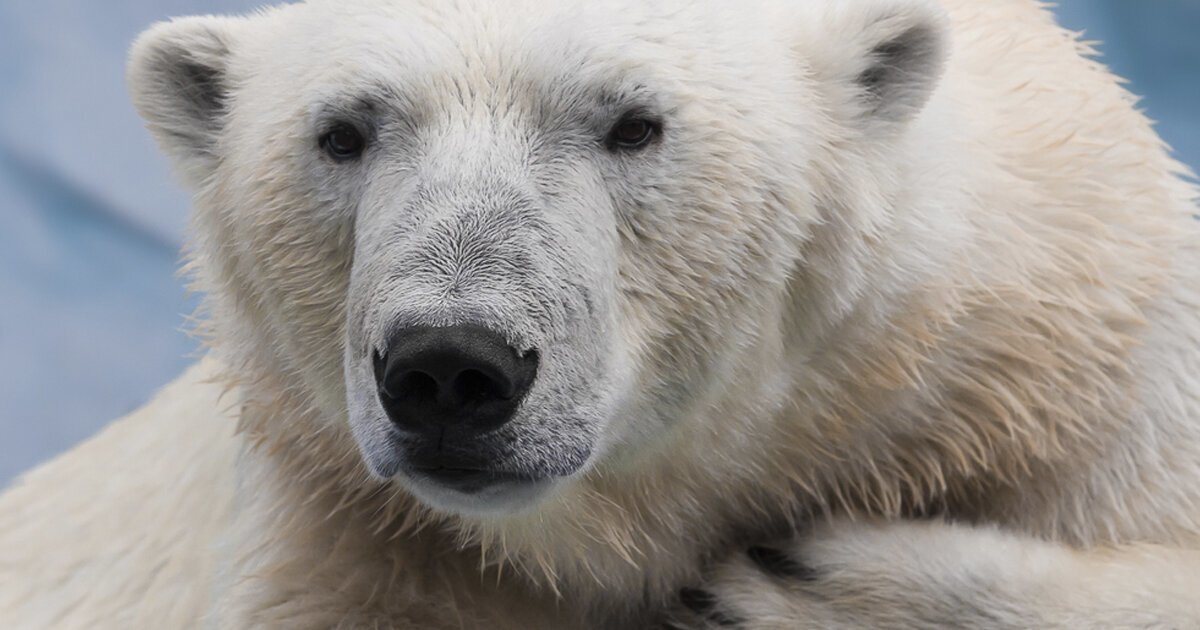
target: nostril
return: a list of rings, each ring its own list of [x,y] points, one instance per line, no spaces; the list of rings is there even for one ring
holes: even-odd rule
[[[512,388],[499,380],[495,379],[476,369],[467,369],[458,374],[453,383],[453,390],[457,399],[466,402],[482,403],[497,399],[507,400],[512,397]]]

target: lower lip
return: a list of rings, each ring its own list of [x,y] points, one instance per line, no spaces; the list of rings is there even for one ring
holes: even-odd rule
[[[417,499],[433,509],[468,517],[492,518],[515,514],[530,509],[546,496],[557,484],[554,478],[539,478],[473,469],[421,468],[408,468],[402,473],[407,479],[407,486]]]

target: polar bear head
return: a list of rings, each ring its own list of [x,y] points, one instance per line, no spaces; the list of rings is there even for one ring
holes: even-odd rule
[[[909,136],[937,83],[946,48],[941,13],[927,0],[772,2],[465,0],[315,0],[238,18],[196,17],[159,24],[140,38],[131,54],[130,81],[136,106],[186,182],[196,190],[194,268],[209,303],[217,347],[234,370],[294,401],[293,412],[276,414],[272,431],[298,442],[319,434],[354,445],[366,471],[398,483],[435,510],[462,515],[518,513],[590,475],[645,466],[696,431],[747,436],[745,424],[786,406],[795,366],[865,298],[863,251],[896,180],[896,165],[913,158]]]

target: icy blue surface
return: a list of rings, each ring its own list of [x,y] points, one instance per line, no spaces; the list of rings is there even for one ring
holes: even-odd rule
[[[258,4],[242,0],[0,0],[0,486],[22,471],[87,438],[112,419],[134,409],[192,362],[197,345],[180,331],[193,307],[175,273],[189,199],[169,177],[166,167],[127,101],[123,72],[125,50],[143,28],[170,15],[244,11]]]
[[[181,370],[194,344],[180,332],[181,314],[191,311],[174,271],[176,256],[174,245],[125,221],[52,171],[4,156],[0,158],[0,292],[0,396],[4,410],[0,422],[0,481],[5,479],[92,434],[105,421],[137,408],[149,393]]]
[[[173,15],[246,11],[260,3],[239,0],[0,0],[0,483],[86,438],[112,419],[136,407],[189,364],[196,345],[180,331],[191,306],[174,274],[188,204],[129,106],[122,77],[125,49],[136,34],[152,22]],[[1132,83],[1165,136],[1190,165],[1200,162],[1200,0],[1064,0],[1059,11],[1064,23],[1106,43],[1106,60]]]
[[[1100,42],[1104,60],[1119,75],[1129,80],[1129,90],[1144,97],[1142,106],[1157,123],[1158,130],[1174,148],[1178,157],[1195,170],[1200,167],[1200,0],[1059,0],[1059,20],[1067,27],[1085,32],[1085,39]]]

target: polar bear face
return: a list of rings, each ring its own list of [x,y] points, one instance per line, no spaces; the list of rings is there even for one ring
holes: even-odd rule
[[[932,91],[941,57],[940,17],[925,1],[875,0],[850,8],[832,0],[810,3],[604,2],[359,0],[291,5],[245,18],[192,18],[159,25],[141,38],[133,51],[129,79],[140,112],[197,194],[195,259],[199,283],[208,294],[218,345],[232,365],[276,382],[321,424],[276,429],[352,436],[368,471],[396,481],[434,508],[467,515],[517,511],[599,467],[629,467],[683,435],[700,411],[735,386],[773,406],[785,387],[796,300],[794,284],[824,201],[841,190],[876,187],[876,181],[840,165],[845,153],[881,161]]]

